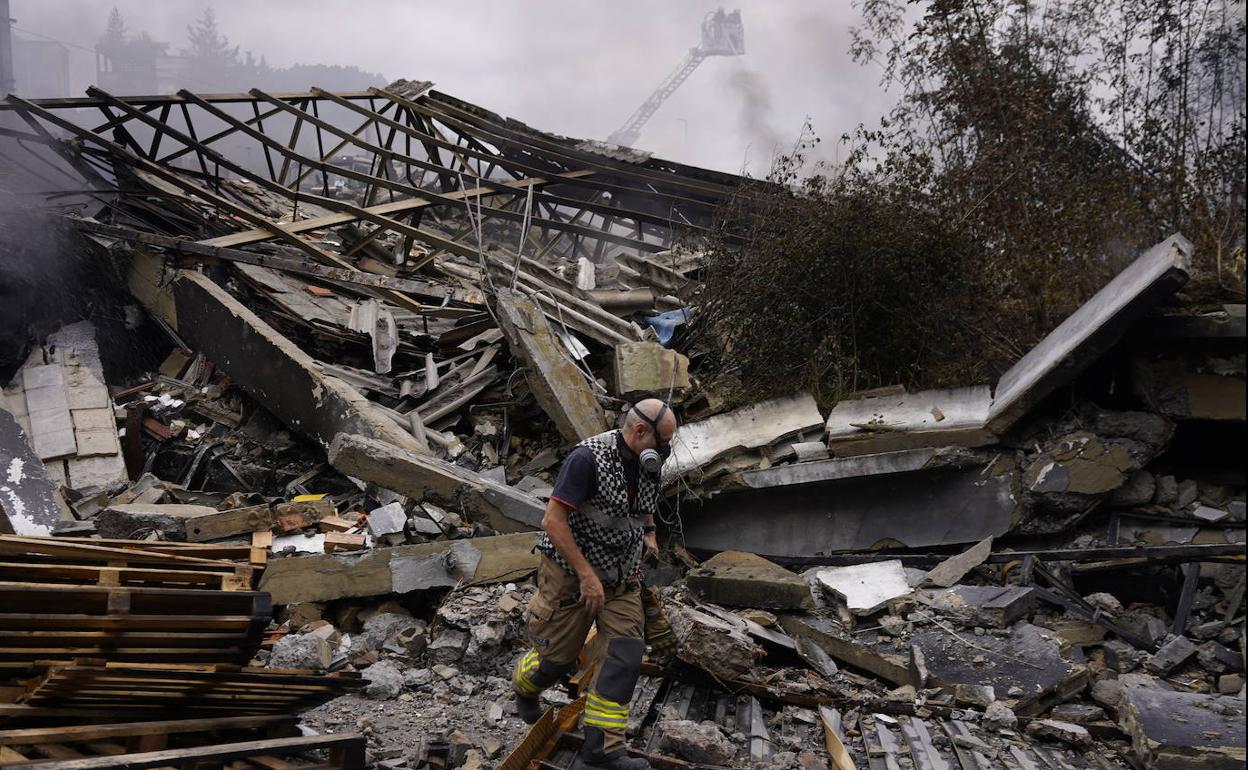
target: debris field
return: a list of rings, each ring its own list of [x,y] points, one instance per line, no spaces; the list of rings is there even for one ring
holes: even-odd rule
[[[662,478],[661,561],[647,570],[680,642],[674,660],[647,659],[631,703],[630,750],[663,770],[728,767],[785,769],[1228,768],[1245,766],[1245,307],[1186,296],[1193,246],[1178,233],[1150,247],[994,382],[936,391],[877,388],[824,408],[807,392],[731,409],[697,374],[706,341],[689,335],[705,258],[693,245],[740,180],[624,148],[545,133],[410,80],[382,90],[119,97],[94,88],[83,99],[0,100],[0,148],[17,173],[53,189],[75,188],[82,203],[37,214],[75,249],[77,270],[107,289],[93,305],[25,338],[0,386],[0,767],[52,770],[131,768],[534,770],[573,766],[589,666],[543,696],[550,710],[530,729],[516,715],[508,676],[526,646],[525,606],[534,593],[538,528],[562,458],[576,442],[614,428],[639,398],[668,399],[681,420]],[[0,231],[0,247],[23,248],[17,228]]]

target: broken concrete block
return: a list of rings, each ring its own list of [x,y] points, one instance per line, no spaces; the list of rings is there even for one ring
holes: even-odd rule
[[[916,595],[919,600],[943,612],[955,615],[974,625],[997,628],[1006,628],[1035,609],[1037,599],[1034,591],[1031,587],[1015,586],[1006,587],[958,585],[947,589],[918,591]]]
[[[363,690],[365,697],[380,700],[386,700],[394,698],[402,691],[404,684],[403,675],[394,663],[388,660],[384,660],[370,666],[363,671],[361,676],[367,683]]]
[[[323,668],[330,663],[323,655],[324,640],[309,634],[288,634],[278,639],[274,644],[267,664],[267,668],[282,669],[297,669],[314,670]]]
[[[1240,692],[1245,687],[1245,680],[1243,676],[1239,674],[1226,674],[1218,677],[1217,688],[1219,693],[1225,695],[1234,695]]]
[[[1050,738],[1078,748],[1086,748],[1091,746],[1092,741],[1089,732],[1082,726],[1053,719],[1034,719],[1027,725],[1026,733],[1033,736]]]
[[[689,362],[687,357],[656,342],[622,342],[615,346],[613,359],[614,395],[627,400],[636,400],[647,397],[657,397],[667,400],[670,391],[682,392],[691,386],[688,373]]]
[[[781,609],[801,609],[811,606],[810,588],[800,576],[755,554],[737,551],[725,551],[714,556],[686,575],[686,584],[704,598],[713,603],[738,607]]]
[[[815,577],[823,589],[844,602],[848,609],[856,615],[868,615],[880,609],[891,600],[910,594],[912,590],[906,577],[900,560],[892,560],[819,570]]]
[[[376,537],[389,534],[402,532],[406,523],[406,515],[401,504],[397,502],[392,502],[368,512],[367,526],[371,534]]]
[[[947,588],[954,585],[973,569],[983,563],[991,553],[993,538],[988,537],[965,551],[943,561],[925,575],[921,585],[930,585]]]
[[[1132,671],[1139,666],[1145,654],[1129,644],[1119,640],[1111,640],[1102,645],[1102,650],[1106,666],[1110,669],[1119,673],[1124,673]]]
[[[987,685],[957,683],[948,688],[956,704],[980,708],[985,708],[997,700],[994,687]]]
[[[1093,701],[1105,708],[1116,712],[1122,694],[1123,686],[1118,679],[1103,678],[1094,682],[1090,690],[1090,695]]]
[[[1223,696],[1142,688],[1124,688],[1119,713],[1119,724],[1130,737],[1136,757],[1150,770],[1164,770],[1168,768],[1199,768],[1203,770],[1230,770],[1244,767],[1246,757],[1245,736],[1245,703],[1243,699]]]
[[[1198,496],[1199,488],[1197,482],[1192,479],[1186,479],[1178,483],[1176,506],[1179,508],[1185,508],[1195,502]]]
[[[736,679],[752,669],[758,652],[742,621],[739,626],[730,624],[726,619],[684,606],[668,606],[668,618],[678,641],[678,656],[681,660],[703,669],[722,681],[728,681]]]
[[[1156,490],[1156,481],[1154,476],[1151,472],[1141,469],[1131,473],[1123,484],[1111,493],[1108,502],[1111,507],[1126,508],[1137,507],[1147,505],[1153,500]]]
[[[188,520],[216,513],[216,509],[207,506],[174,504],[143,504],[133,503],[107,507],[96,516],[96,527],[101,537],[121,539],[142,539],[155,532],[164,540],[183,541],[187,539]]]
[[[1174,505],[1178,498],[1178,482],[1174,476],[1166,475],[1156,477],[1156,488],[1153,502],[1158,505],[1170,507]]]
[[[275,533],[293,534],[305,528],[313,526],[326,517],[336,515],[336,510],[332,500],[326,498],[322,499],[280,503],[274,505],[272,511],[274,523],[274,529]]]
[[[1242,655],[1231,650],[1215,641],[1208,641],[1198,647],[1197,654],[1197,659],[1202,668],[1211,673],[1220,674],[1229,671],[1242,673],[1245,669]]]
[[[662,735],[659,746],[660,751],[671,753],[689,762],[722,766],[728,765],[736,754],[736,746],[721,730],[717,724],[709,721],[700,723],[689,720],[662,720],[655,727]]]
[[[1177,636],[1158,650],[1145,661],[1145,668],[1153,673],[1164,676],[1180,666],[1197,653],[1198,649],[1196,645],[1185,637]]]
[[[1018,721],[1017,717],[1011,709],[1000,701],[992,701],[985,709],[982,722],[986,728],[1000,730],[1013,730],[1016,726]]]
[[[427,649],[428,654],[432,659],[445,663],[451,663],[462,659],[468,647],[470,639],[469,634],[463,630],[451,628],[443,628],[433,639]]]

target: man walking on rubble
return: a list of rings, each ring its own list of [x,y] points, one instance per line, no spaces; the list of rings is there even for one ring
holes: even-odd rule
[[[587,696],[583,719],[585,739],[580,755],[584,764],[616,770],[649,770],[647,761],[626,756],[624,731],[644,649],[643,626],[648,626],[643,610],[640,577],[641,560],[658,552],[654,519],[660,496],[660,472],[678,424],[674,414],[664,401],[648,398],[631,407],[622,428],[584,439],[565,459],[543,517],[544,534],[539,543],[538,591],[528,606],[528,625],[533,648],[518,661],[512,679],[519,716],[532,725],[541,715],[540,692],[574,670],[591,625],[596,623],[603,656]],[[664,624],[662,634],[649,633],[652,648],[674,646],[674,638]]]

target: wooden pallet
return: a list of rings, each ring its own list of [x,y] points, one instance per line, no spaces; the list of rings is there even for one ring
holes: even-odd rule
[[[110,539],[87,537],[65,537],[57,536],[52,539],[59,543],[101,546],[142,551],[153,553],[244,563],[248,563],[250,546],[245,543],[196,543],[173,541],[158,541],[123,539]]]
[[[360,735],[300,736],[295,718],[288,716],[248,716],[154,721],[132,723],[43,727],[0,731],[0,767],[10,770],[37,768],[44,770],[140,770],[144,768],[184,768],[196,770],[208,766],[237,770],[362,770],[365,758],[365,738]]]
[[[120,585],[141,585],[153,587],[206,588],[213,590],[250,590],[257,578],[256,569],[252,564],[188,554],[197,552],[190,549],[146,549],[133,546],[133,541],[96,540],[92,542],[69,542],[56,538],[0,536],[0,580],[55,584]]]
[[[209,713],[226,711],[232,714],[290,714],[317,706],[365,683],[357,674],[314,675],[309,672],[246,668],[224,671],[222,667],[166,665],[113,664],[101,665],[54,665],[48,666],[26,684],[27,690],[21,701],[34,706],[56,705],[95,708],[106,706],[128,713],[177,710],[171,713]]]
[[[7,669],[12,676],[42,660],[70,661],[87,656],[115,661],[232,663],[245,664],[259,646],[272,611],[269,593],[248,591],[187,590],[168,588],[77,586],[0,582],[0,675]]]

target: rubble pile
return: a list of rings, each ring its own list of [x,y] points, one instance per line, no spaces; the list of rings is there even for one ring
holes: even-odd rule
[[[646,659],[630,708],[631,749],[663,768],[1230,767],[1244,764],[1244,305],[1208,305],[1183,295],[1192,245],[1176,234],[1147,251],[994,383],[916,393],[897,387],[856,394],[825,410],[806,392],[730,410],[698,378],[699,345],[682,327],[698,310],[699,238],[736,178],[541,132],[408,80],[362,94],[250,94],[121,98],[93,88],[86,99],[39,103],[9,96],[0,106],[25,120],[21,149],[111,195],[71,217],[83,263],[125,278],[116,313],[134,319],[158,354],[109,368],[128,344],[74,318],[13,357],[0,405],[0,587],[12,601],[0,619],[3,764],[97,755],[164,767],[150,752],[178,748],[177,764],[250,756],[266,768],[306,761],[343,770],[568,767],[581,737],[574,728],[595,655],[590,641],[580,671],[543,696],[552,708],[531,731],[517,718],[508,675],[524,649],[539,526],[562,458],[577,441],[613,428],[639,398],[665,398],[682,421],[663,472],[662,561],[648,568],[680,646],[672,660]],[[263,164],[191,124],[197,118],[252,144]],[[93,129],[75,121],[73,107],[111,109],[111,124]],[[187,723],[160,732],[157,709],[187,708]],[[350,132],[308,105],[376,128]],[[310,154],[299,127],[339,147]],[[236,117],[237,104],[269,111],[263,121]],[[92,729],[54,740],[63,720]],[[222,750],[222,735],[254,747]],[[295,739],[294,725],[325,735]]]

